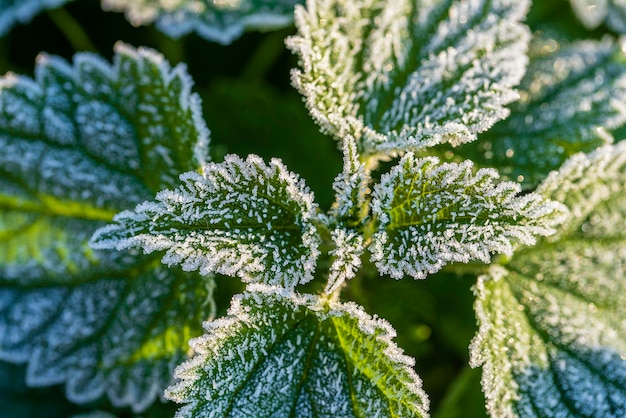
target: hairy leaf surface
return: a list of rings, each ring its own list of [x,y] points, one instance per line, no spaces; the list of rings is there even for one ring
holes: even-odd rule
[[[299,55],[301,68],[292,73],[294,84],[305,97],[309,110],[324,132],[342,140],[348,133],[357,139],[359,151],[365,155],[414,150],[444,142],[456,145],[474,140],[477,135],[508,115],[505,105],[518,97],[512,88],[519,82],[525,72],[528,31],[520,21],[526,13],[528,2],[507,0],[457,1],[404,0],[389,2],[374,0],[343,1],[322,0],[308,2],[307,8],[297,7],[295,16],[299,34],[287,40],[290,48]]]
[[[421,381],[412,369],[413,363],[392,341],[396,333],[386,321],[371,317],[356,304],[329,302],[312,295],[300,295],[274,287],[253,285],[243,294],[235,297],[227,317],[205,324],[206,334],[191,341],[196,356],[177,368],[176,377],[181,380],[166,391],[166,398],[185,404],[177,413],[177,417],[202,416],[214,417],[239,416],[272,417],[427,417],[428,400],[421,388]]]
[[[102,0],[102,5],[105,10],[124,11],[129,21],[136,26],[156,22],[156,26],[167,35],[177,38],[190,32],[194,32],[206,39],[224,44],[228,44],[237,38],[247,29],[258,29],[265,30],[283,27],[292,23],[294,6],[302,0],[246,0],[224,1],[196,0],[181,0],[173,2],[169,0]]]
[[[112,220],[114,213],[132,207],[164,187],[171,186],[179,172],[196,168],[206,157],[208,132],[200,118],[199,99],[190,93],[191,83],[183,67],[170,68],[160,55],[145,49],[138,50],[119,44],[113,66],[89,54],[76,54],[73,66],[56,57],[40,56],[33,80],[9,74],[0,80],[0,269],[0,359],[28,363],[27,384],[37,386],[65,383],[68,399],[79,403],[92,401],[107,393],[114,405],[144,409],[160,395],[174,364],[185,357],[187,338],[200,330],[200,322],[211,313],[212,278],[201,281],[162,267],[154,257],[140,257],[136,253],[92,250],[87,242],[94,231]]]
[[[512,182],[494,183],[498,176],[497,171],[490,169],[481,169],[474,173],[472,161],[460,163],[440,163],[436,157],[420,159],[408,152],[388,174],[383,175],[379,184],[375,186],[371,206],[378,223],[370,249],[372,258],[381,273],[398,279],[407,274],[419,280],[450,262],[467,262],[471,260],[490,261],[490,254],[495,253],[511,255],[514,241],[530,246],[535,243],[537,235],[548,235],[554,232],[554,226],[561,222],[566,210],[564,206],[545,199],[534,193],[520,196],[520,186]]]
[[[626,0],[571,0],[571,4],[574,11],[577,16],[588,29],[594,29],[604,23],[613,30],[622,33],[626,33]]]
[[[597,147],[613,141],[612,131],[626,124],[626,56],[623,49],[607,38],[602,41],[582,41],[568,45],[563,45],[553,39],[537,39],[533,44],[529,69],[521,85],[521,100],[513,105],[511,116],[480,136],[480,140],[454,150],[463,157],[471,159],[479,165],[497,167],[502,174],[534,187],[552,170],[556,170],[570,156],[578,152],[591,152]]]
[[[27,23],[42,10],[55,8],[64,4],[72,0],[0,0],[0,36],[4,35],[16,24],[20,23],[22,24]]]
[[[287,170],[280,161],[275,159],[267,166],[258,156],[249,156],[245,161],[234,155],[228,155],[223,163],[212,163],[205,166],[203,175],[192,172],[181,175],[182,185],[176,189],[159,192],[155,201],[142,203],[132,211],[125,211],[115,216],[115,224],[103,228],[95,234],[91,244],[96,248],[115,248],[119,250],[131,247],[141,247],[145,253],[166,250],[163,260],[167,265],[180,264],[185,271],[199,270],[201,274],[217,273],[240,277],[247,282],[259,282],[290,287],[311,280],[319,250],[319,238],[314,224],[316,209],[312,195],[302,180]]]
[[[626,217],[626,143],[615,146],[606,146],[589,155],[577,154],[540,186],[539,193],[570,205],[572,214],[567,225],[554,236],[533,247],[516,253],[506,266],[494,268],[490,274],[480,278],[475,290],[477,296],[476,307],[480,328],[472,345],[472,364],[483,366],[483,384],[489,409],[493,417],[519,416],[524,417],[565,416],[626,417],[626,315],[623,299],[626,289],[626,234],[623,227]]]

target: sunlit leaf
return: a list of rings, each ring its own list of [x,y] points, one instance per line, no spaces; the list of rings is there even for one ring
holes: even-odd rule
[[[292,23],[294,6],[302,0],[217,0],[213,1],[191,0],[102,0],[102,5],[105,10],[124,11],[129,21],[136,26],[155,22],[157,27],[169,36],[176,38],[189,33],[194,32],[206,39],[224,44],[228,44],[240,36],[245,30],[252,29],[267,30],[287,26]]]
[[[518,98],[513,88],[523,76],[527,60],[525,53],[529,36],[527,28],[521,23],[528,6],[528,1],[497,0],[397,1],[361,0],[355,1],[322,0],[307,2],[307,8],[297,7],[295,16],[298,35],[288,39],[288,45],[299,56],[301,68],[293,72],[293,83],[305,97],[308,108],[323,131],[341,140],[348,134],[356,138],[359,152],[366,155],[414,150],[444,142],[456,145],[474,140],[478,132],[484,131],[509,114],[504,105]]]
[[[33,387],[64,383],[69,400],[80,403],[91,402],[106,394],[114,405],[143,410],[158,397],[169,382],[173,365],[185,358],[188,338],[199,333],[201,321],[212,314],[213,280],[163,268],[156,257],[145,257],[129,252],[91,250],[87,242],[94,231],[112,220],[115,213],[132,207],[175,182],[179,172],[195,169],[206,159],[208,132],[200,117],[199,98],[190,92],[191,82],[183,67],[170,68],[160,55],[145,49],[135,49],[119,44],[112,65],[90,54],[77,54],[72,65],[56,57],[40,56],[33,80],[9,74],[0,80],[0,279],[0,359],[27,364],[26,382]]]
[[[281,162],[275,159],[267,166],[258,156],[250,156],[245,160],[229,154],[223,163],[213,163],[205,166],[202,174],[191,172],[181,176],[182,185],[176,189],[159,192],[155,201],[142,203],[132,211],[126,211],[114,216],[115,224],[100,229],[94,236],[91,244],[96,248],[115,248],[119,250],[132,247],[142,248],[145,253],[166,250],[162,261],[169,265],[180,264],[185,271],[199,270],[201,274],[217,273],[240,277],[247,282],[259,282],[291,287],[311,280],[319,250],[319,238],[314,223],[317,209],[312,195],[302,180],[287,170]]]
[[[478,260],[488,263],[492,253],[512,255],[515,241],[526,245],[534,245],[537,235],[549,235],[562,220],[566,210],[564,206],[545,199],[535,193],[520,195],[520,186],[512,182],[495,182],[499,176],[493,169],[481,169],[474,173],[473,164],[468,160],[462,163],[441,163],[434,157],[420,159],[408,152],[388,174],[383,175],[379,184],[373,188],[372,211],[378,223],[370,249],[373,260],[381,273],[398,279],[407,275],[420,279],[441,269],[446,263]]]
[[[556,170],[570,156],[578,152],[591,152],[597,147],[613,141],[612,132],[626,123],[626,56],[623,49],[607,37],[602,41],[581,41],[568,45],[553,39],[538,39],[534,42],[528,71],[520,86],[522,99],[513,105],[511,116],[480,136],[478,141],[465,145],[454,152],[483,166],[497,167],[502,174],[534,187],[552,170]]]
[[[624,228],[626,214],[626,143],[614,146],[606,146],[589,155],[577,154],[540,186],[539,193],[570,205],[572,215],[564,228],[536,246],[519,252],[503,267],[494,267],[489,274],[480,278],[475,290],[477,297],[476,308],[480,329],[472,345],[472,362],[474,366],[483,365],[483,382],[489,412],[495,417],[534,417],[555,416],[626,417],[626,314],[622,297],[626,292],[626,234]]]
[[[300,295],[280,289],[255,285],[243,294],[235,297],[227,317],[205,324],[206,334],[193,340],[191,344],[197,355],[177,368],[176,377],[181,380],[166,391],[166,397],[184,405],[177,413],[177,417],[204,416],[211,417],[242,416],[269,417],[427,417],[428,400],[421,388],[421,381],[412,368],[413,362],[392,342],[395,332],[386,321],[371,317],[354,303],[329,302],[312,295]]]

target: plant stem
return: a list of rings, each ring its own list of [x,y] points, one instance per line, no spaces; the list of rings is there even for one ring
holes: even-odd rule
[[[84,51],[99,52],[79,23],[63,8],[52,9],[46,12],[49,17],[68,41],[75,51]]]
[[[249,60],[241,75],[242,79],[253,80],[263,79],[273,66],[280,56],[286,49],[284,43],[285,37],[291,32],[291,28],[272,32],[265,36],[259,46],[258,46]]]

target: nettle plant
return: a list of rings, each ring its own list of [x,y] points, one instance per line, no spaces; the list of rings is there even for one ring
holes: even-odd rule
[[[532,35],[524,23],[529,2],[508,0],[392,1],[366,0],[311,0],[295,7],[296,34],[285,41],[300,61],[291,78],[322,132],[337,139],[344,164],[332,185],[336,200],[328,210],[321,209],[304,181],[277,159],[228,155],[220,162],[209,162],[209,132],[201,115],[201,103],[182,64],[172,68],[157,51],[117,44],[112,65],[93,54],[78,53],[71,64],[55,56],[40,55],[33,80],[8,73],[0,82],[0,237],[0,360],[26,365],[26,383],[34,387],[64,384],[69,400],[84,405],[106,396],[114,405],[144,412],[159,396],[182,404],[176,416],[239,417],[428,417],[429,401],[411,359],[395,344],[392,325],[341,295],[355,277],[375,271],[386,277],[436,280],[441,269],[476,275],[475,308],[479,329],[470,347],[470,365],[483,368],[482,387],[492,417],[626,417],[626,142],[615,142],[614,133],[626,123],[626,57],[623,39],[568,41],[543,33]],[[157,21],[167,33],[177,35],[193,30],[210,39],[228,42],[249,26],[275,26],[290,22],[294,2],[103,1],[103,5],[126,10],[134,24]],[[624,2],[571,2],[590,29],[605,22],[617,33],[626,30]],[[215,290],[223,276],[232,276],[246,283],[245,291],[233,297],[227,315],[216,318]],[[5,26],[57,2],[3,2]]]

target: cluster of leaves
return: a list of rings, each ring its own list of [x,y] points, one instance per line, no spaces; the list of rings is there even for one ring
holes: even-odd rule
[[[0,82],[0,360],[26,365],[25,384],[36,387],[63,384],[69,400],[84,405],[107,397],[113,405],[144,412],[159,396],[183,404],[176,416],[428,417],[430,404],[412,360],[395,344],[393,327],[355,303],[340,300],[350,281],[375,272],[387,277],[423,279],[446,268],[468,274],[480,271],[474,290],[479,329],[470,347],[471,366],[483,366],[482,384],[489,412],[493,417],[572,416],[626,416],[626,319],[620,301],[625,288],[626,144],[613,137],[626,123],[626,52],[622,41],[609,36],[600,40],[566,41],[556,35],[532,34],[523,22],[530,6],[527,1],[499,0],[398,1],[362,0],[311,0],[294,8],[294,1],[102,1],[103,8],[124,10],[132,24],[154,23],[172,37],[195,31],[210,40],[229,43],[247,27],[269,28],[295,22],[298,33],[285,41],[300,61],[291,78],[321,132],[337,139],[344,166],[333,182],[334,202],[328,211],[320,208],[307,184],[280,160],[226,155],[221,162],[209,161],[209,131],[203,119],[200,100],[183,65],[172,67],[156,51],[117,44],[112,65],[93,54],[78,53],[71,64],[58,57],[39,56],[34,79],[8,74]],[[605,22],[615,33],[626,32],[626,7],[621,1],[589,2],[572,0],[572,8],[590,29]],[[0,31],[62,1],[0,2]],[[238,277],[246,289],[233,298],[226,315],[216,319],[215,284],[228,279],[216,275]]]

